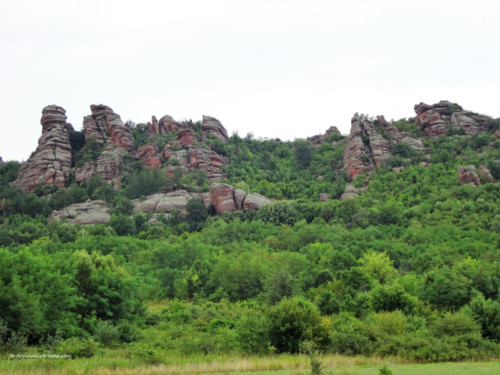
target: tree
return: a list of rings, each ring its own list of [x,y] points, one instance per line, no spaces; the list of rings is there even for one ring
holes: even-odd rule
[[[208,216],[208,211],[202,201],[198,199],[190,199],[186,206],[186,217],[187,221],[190,226],[191,230],[199,230],[202,228],[205,221]]]
[[[294,156],[300,168],[305,169],[309,167],[311,163],[312,159],[312,152],[310,144],[307,140],[299,139],[294,142]]]
[[[329,331],[326,325],[322,321],[319,309],[310,302],[299,298],[284,298],[269,311],[270,329],[270,339],[272,344],[279,353],[298,353],[302,342],[311,341],[320,348],[325,348],[329,342]]]

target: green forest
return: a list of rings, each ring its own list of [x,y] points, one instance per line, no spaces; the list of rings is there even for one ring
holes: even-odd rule
[[[479,174],[481,185],[461,184],[457,176],[458,166],[486,166],[496,181],[500,180],[500,142],[489,133],[467,136],[451,132],[445,136],[424,139],[425,151],[417,151],[400,142],[386,165],[350,180],[342,163],[347,137],[334,132],[319,147],[304,139],[283,142],[233,134],[226,143],[209,137],[208,147],[230,160],[222,169],[228,177],[223,181],[243,190],[264,195],[274,201],[256,211],[235,211],[220,215],[194,198],[188,203],[186,217],[174,214],[150,224],[151,214],[133,212],[131,200],[181,185],[192,191],[208,191],[210,183],[204,171],[170,177],[131,158],[126,159],[119,190],[95,176],[80,186],[73,182],[66,187],[40,186],[32,193],[24,193],[13,186],[21,164],[11,161],[0,166],[0,355],[46,351],[81,358],[115,355],[153,365],[167,363],[173,357],[227,355],[244,356],[272,356],[283,353],[294,354],[312,351],[352,356],[372,356],[426,362],[496,359],[500,357],[500,186]],[[113,208],[109,223],[90,226],[73,225],[63,220],[49,220],[52,211],[89,199],[103,199]],[[164,136],[146,134],[144,125],[136,125],[133,131],[136,148],[148,142],[165,143]],[[89,141],[77,151],[76,160],[93,160],[103,149]],[[399,120],[391,125],[419,136],[423,135],[409,120]],[[348,182],[360,189],[358,197],[339,200]],[[329,201],[318,201],[319,193],[328,193]]]

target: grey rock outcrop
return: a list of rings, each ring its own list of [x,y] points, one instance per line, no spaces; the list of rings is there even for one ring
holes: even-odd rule
[[[65,110],[61,107],[54,105],[49,105],[43,109],[41,121],[42,129],[42,134],[39,139],[37,149],[23,165],[20,170],[15,185],[19,188],[26,192],[32,192],[37,185],[50,185],[65,186],[72,174],[71,169],[72,159],[70,139],[70,132],[73,128],[66,121]]]
[[[106,202],[98,200],[92,201],[88,200],[88,201],[71,205],[59,211],[53,211],[50,220],[58,220],[65,219],[74,224],[90,225],[107,223],[110,219],[109,208]]]

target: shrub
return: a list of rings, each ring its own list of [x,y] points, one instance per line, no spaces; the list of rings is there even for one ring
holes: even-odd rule
[[[447,336],[451,336],[467,334],[475,334],[480,335],[481,331],[480,325],[474,321],[474,319],[469,315],[463,312],[451,313],[453,312],[447,312],[441,317],[435,320],[431,325],[431,329],[434,334],[438,337]]]
[[[305,300],[297,298],[285,298],[271,309],[269,314],[270,326],[270,339],[272,344],[279,353],[298,353],[300,348],[300,344],[307,340],[314,342],[319,348],[326,347],[330,341],[329,334],[329,330],[323,322],[318,308],[311,303]]]
[[[74,337],[64,341],[59,345],[58,352],[64,355],[70,355],[74,358],[89,358],[95,355],[98,349],[98,345],[93,339],[89,338],[78,338]]]
[[[94,334],[94,338],[101,344],[105,346],[110,347],[114,346],[119,343],[120,339],[120,333],[118,329],[112,322],[108,321],[100,321],[97,325]]]

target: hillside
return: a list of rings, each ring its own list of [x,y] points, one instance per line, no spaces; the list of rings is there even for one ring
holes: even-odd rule
[[[171,356],[226,354],[257,355],[301,352],[306,344],[325,352],[358,355],[395,356],[417,361],[442,361],[500,357],[500,120],[462,109],[459,104],[443,101],[432,105],[416,104],[414,118],[388,122],[383,116],[354,115],[348,137],[332,126],[323,134],[287,142],[231,134],[213,117],[204,116],[200,122],[178,122],[168,115],[144,124],[124,123],[110,107],[93,104],[80,132],[67,123],[64,109],[54,105],[43,108],[39,146],[25,163],[0,162],[0,350],[34,350],[37,346],[82,357],[99,353],[151,364],[166,363]]]

